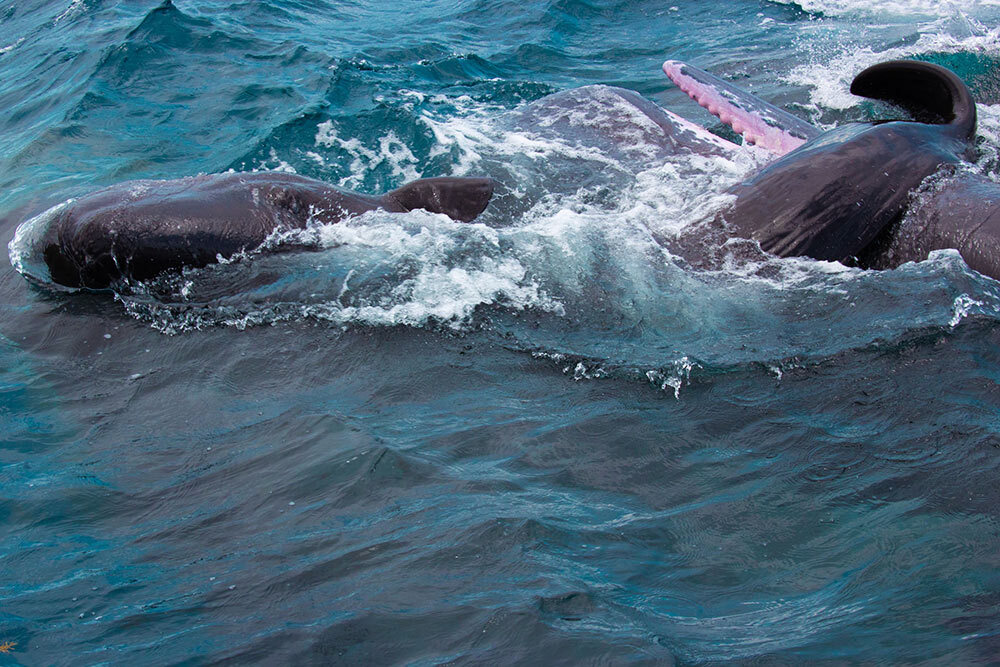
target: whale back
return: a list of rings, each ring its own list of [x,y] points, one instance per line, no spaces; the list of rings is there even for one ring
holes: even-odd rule
[[[935,126],[909,122],[894,122],[877,125],[849,125],[835,129],[771,164],[752,178],[733,189],[738,198],[723,215],[738,236],[758,240],[763,250],[783,257],[806,256],[821,260],[846,261],[859,256],[883,231],[898,220],[906,209],[910,194],[924,179],[947,165],[959,162],[960,143],[943,139]]]
[[[885,252],[880,254],[873,263],[874,268],[894,268],[905,262],[925,260],[931,250],[957,249],[968,266],[985,275],[1000,279],[1000,184],[980,175],[961,173],[933,185],[919,193]]]
[[[18,249],[18,255],[40,253],[49,274],[38,279],[70,287],[106,288],[122,277],[143,281],[170,270],[205,266],[244,251],[255,251],[276,230],[302,229],[312,223],[329,224],[379,208],[394,212],[423,209],[468,222],[484,210],[493,192],[493,181],[482,178],[432,178],[415,181],[380,197],[352,192],[294,174],[260,172],[216,174],[162,181],[134,181],[121,183],[55,207],[20,226],[17,237],[37,239],[29,249]]]

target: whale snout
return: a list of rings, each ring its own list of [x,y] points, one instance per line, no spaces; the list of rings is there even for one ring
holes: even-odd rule
[[[43,283],[58,283],[65,286],[80,287],[79,271],[70,258],[66,257],[59,245],[58,230],[66,220],[72,216],[74,199],[70,199],[54,206],[20,224],[8,246],[8,253],[11,264],[19,273],[32,280]]]

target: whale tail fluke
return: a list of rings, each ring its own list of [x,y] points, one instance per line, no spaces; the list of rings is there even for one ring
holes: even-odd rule
[[[905,60],[897,60],[882,63],[869,67],[856,76],[851,85],[852,94],[868,98],[886,101],[904,108],[912,114],[917,121],[933,124],[946,125],[953,129],[956,138],[967,141],[975,137],[977,120],[975,103],[967,86],[957,75],[945,68],[928,62]]]
[[[494,189],[494,180],[487,178],[436,177],[417,180],[384,194],[384,199],[397,206],[386,206],[391,210],[398,207],[404,210],[422,209],[435,213],[441,213],[461,222],[470,222],[480,215],[489,203]]]

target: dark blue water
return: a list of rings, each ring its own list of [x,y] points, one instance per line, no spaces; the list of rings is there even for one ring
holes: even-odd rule
[[[110,293],[64,293],[31,284],[9,266],[0,279],[0,664],[338,663],[419,664],[994,663],[1000,649],[1000,287],[948,251],[885,273],[821,262],[733,257],[712,270],[692,268],[658,243],[722,205],[719,193],[768,159],[751,148],[729,159],[661,155],[640,131],[629,145],[569,140],[547,126],[542,97],[595,82],[624,86],[723,134],[725,129],[672,86],[658,69],[664,58],[689,59],[824,127],[878,113],[846,92],[854,73],[879,60],[917,56],[953,67],[980,99],[980,157],[967,168],[996,177],[1000,142],[1000,5],[984,2],[810,0],[801,4],[740,0],[655,2],[606,0],[410,2],[108,2],[101,0],[0,0],[0,228],[6,245],[19,223],[64,200],[122,180],[280,168],[375,194],[420,176],[485,174],[501,183],[498,196],[479,224],[462,225],[431,214],[374,214],[311,233],[316,252],[261,255]],[[621,121],[616,108],[595,104],[586,120],[598,128]]]

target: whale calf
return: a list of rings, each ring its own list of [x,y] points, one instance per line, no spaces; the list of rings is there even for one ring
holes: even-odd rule
[[[11,258],[22,238],[31,237],[32,252],[41,253],[48,275],[34,277],[71,288],[105,288],[122,279],[145,280],[165,272],[190,267],[201,267],[259,247],[275,231],[305,228],[310,223],[328,224],[375,209],[401,213],[420,208],[465,222],[475,219],[486,207],[493,193],[493,181],[486,178],[430,178],[417,180],[377,197],[338,188],[317,180],[281,172],[212,174],[171,180],[143,180],[123,182],[60,205],[22,225],[11,244]],[[14,263],[22,273],[31,274],[18,259]]]

